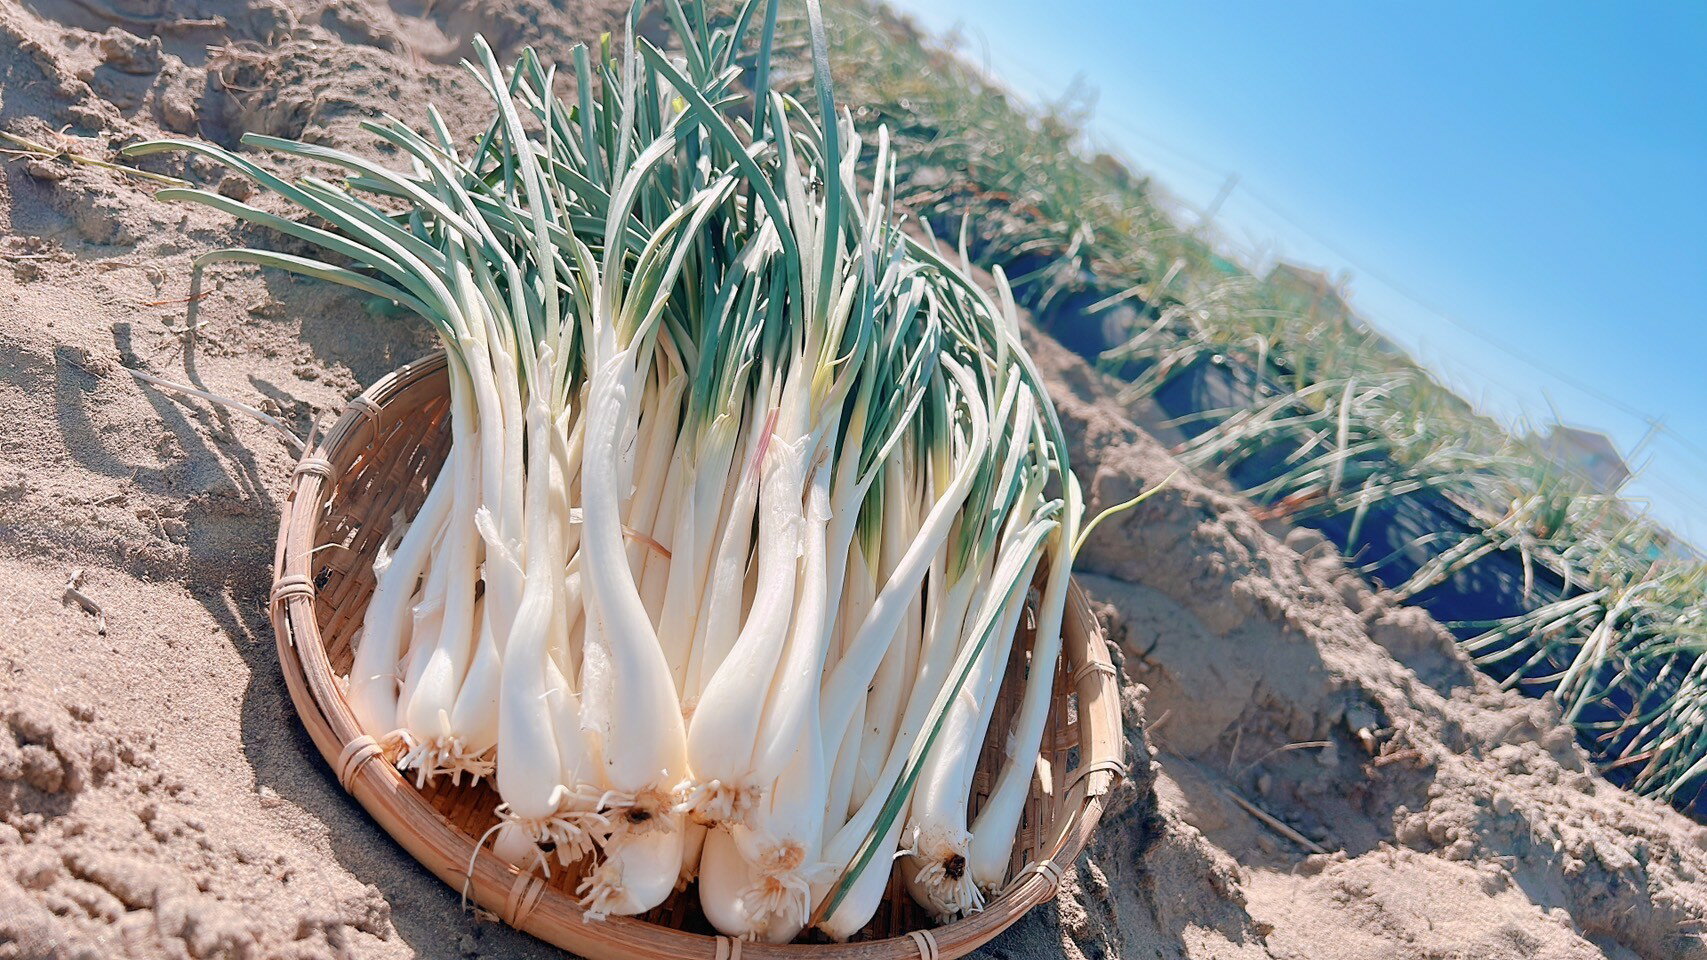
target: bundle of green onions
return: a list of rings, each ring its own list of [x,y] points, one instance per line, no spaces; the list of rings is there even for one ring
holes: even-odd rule
[[[387,117],[364,127],[410,160],[403,172],[327,147],[251,135],[245,143],[343,170],[344,181],[280,178],[247,158],[207,144],[164,140],[130,148],[132,156],[177,149],[209,156],[329,225],[324,229],[202,190],[168,189],[162,198],[202,203],[306,242],[340,262],[254,249],[216,251],[198,262],[245,261],[343,284],[406,307],[433,323],[450,358],[452,448],[423,505],[382,551],[347,687],[357,718],[416,780],[491,776],[502,799],[491,838],[496,853],[523,870],[581,863],[587,917],[646,912],[694,877],[706,916],[727,934],[787,942],[809,923],[845,939],[874,916],[896,860],[915,898],[943,919],[974,910],[1002,883],[1047,719],[1081,505],[1054,409],[1023,347],[1005,282],[994,300],[932,242],[902,233],[890,201],[895,166],[884,134],[868,147],[834,106],[816,3],[811,3],[820,122],[767,82],[777,3],[752,0],[721,21],[673,0],[665,6],[685,49],[675,58],[628,33],[626,52],[573,50],[574,101],[558,98],[555,72],[530,51],[506,74],[483,43],[474,70],[497,109],[483,137],[459,144],[435,111],[425,134]],[[968,822],[971,781],[1022,616],[1036,626],[1004,768],[975,822]],[[741,53],[747,32],[758,33],[756,56]]]

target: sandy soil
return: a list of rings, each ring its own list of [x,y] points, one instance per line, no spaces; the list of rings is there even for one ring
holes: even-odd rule
[[[457,896],[415,866],[339,789],[298,726],[279,675],[264,610],[272,538],[293,455],[265,426],[137,384],[121,367],[138,367],[260,405],[303,434],[388,369],[429,347],[418,325],[314,284],[216,267],[190,306],[190,258],[208,248],[256,239],[211,214],[155,203],[149,183],[61,160],[5,156],[0,178],[0,957],[550,957],[557,951],[459,910]],[[1181,473],[1165,491],[1095,539],[1081,566],[1124,661],[1136,775],[1053,907],[1038,910],[986,952],[1001,957],[1563,958],[1707,957],[1707,830],[1664,807],[1626,795],[1593,776],[1549,705],[1500,692],[1471,670],[1426,615],[1385,605],[1306,532],[1264,528],[1216,485]],[[423,7],[400,0],[0,0],[0,130],[97,158],[142,135],[195,135],[230,144],[245,130],[361,145],[356,123],[374,110],[419,119],[428,100],[465,124],[482,106],[455,63],[478,28],[505,54],[530,41],[552,51],[615,26],[620,3],[483,0]],[[1080,446],[1073,454],[1097,503],[1119,501],[1176,469],[1139,411],[1117,409],[1100,377],[1049,341],[1034,344]],[[199,164],[168,160],[152,168],[242,195],[244,187]],[[66,580],[77,570],[102,619],[60,601]]]

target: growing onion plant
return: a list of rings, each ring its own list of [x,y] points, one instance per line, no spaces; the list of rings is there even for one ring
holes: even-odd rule
[[[1594,757],[1637,789],[1697,806],[1707,775],[1707,715],[1700,710],[1699,625],[1707,600],[1707,562],[1648,517],[1642,504],[1601,492],[1560,470],[1537,443],[1484,416],[1387,341],[1316,294],[1256,276],[1217,251],[1214,227],[1085,137],[1073,98],[1031,106],[993,80],[986,69],[870,0],[848,0],[833,11],[841,95],[865,129],[888,126],[899,158],[896,200],[943,224],[970,220],[970,248],[983,267],[1012,266],[1016,295],[1052,333],[1099,357],[1104,369],[1127,382],[1121,401],[1137,401],[1189,371],[1211,364],[1233,372],[1250,391],[1237,404],[1182,424],[1197,436],[1184,452],[1196,465],[1234,472],[1252,461],[1286,460],[1248,491],[1267,514],[1309,521],[1346,516],[1354,555],[1367,518],[1382,501],[1421,494],[1469,517],[1467,528],[1422,530],[1397,547],[1419,564],[1407,582],[1387,585],[1398,600],[1419,598],[1498,552],[1519,559],[1529,612],[1498,623],[1456,625],[1469,653],[1502,680],[1556,698]],[[1535,586],[1546,568],[1574,595],[1555,605]],[[778,44],[784,60],[807,48],[785,29]]]
[[[244,261],[335,282],[404,307],[430,322],[449,357],[452,446],[422,505],[382,550],[347,689],[359,722],[416,783],[491,777],[500,798],[489,842],[519,870],[577,869],[587,917],[644,913],[692,878],[707,917],[728,934],[787,942],[815,916],[830,935],[850,937],[874,916],[896,859],[915,898],[942,918],[973,911],[1002,884],[1046,723],[1081,509],[1059,420],[1021,341],[1014,303],[999,273],[994,294],[971,280],[965,254],[903,229],[893,196],[896,161],[884,130],[868,141],[835,105],[817,3],[809,3],[815,80],[809,104],[770,88],[777,3],[750,0],[722,19],[694,3],[663,3],[681,46],[673,55],[635,36],[571,51],[565,74],[529,50],[507,71],[482,42],[471,71],[494,107],[488,128],[464,140],[430,108],[422,131],[385,116],[362,125],[405,162],[395,168],[340,149],[252,135],[245,145],[325,172],[285,178],[247,154],[186,140],[137,144],[130,155],[189,150],[247,176],[302,218],[192,187],[161,191],[162,199],[203,204],[308,244],[317,256],[247,248],[207,254],[196,265]],[[1035,627],[1012,729],[989,731],[1022,619]],[[970,817],[971,775],[987,735],[1007,737],[1007,758],[981,814]]]

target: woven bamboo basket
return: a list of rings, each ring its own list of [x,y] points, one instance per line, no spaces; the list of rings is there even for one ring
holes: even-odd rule
[[[372,559],[398,511],[412,516],[449,449],[449,399],[443,352],[393,371],[353,401],[325,438],[297,464],[277,543],[271,612],[282,669],[300,718],[342,785],[398,843],[438,877],[511,926],[594,960],[737,960],[741,957],[798,960],[952,960],[976,949],[1053,895],[1064,870],[1071,866],[1099,821],[1105,794],[1125,772],[1118,683],[1104,640],[1076,584],[1069,602],[1050,722],[1005,888],[981,912],[938,926],[895,881],[873,924],[848,943],[760,944],[717,936],[700,914],[691,889],[644,916],[587,923],[573,897],[577,874],[557,869],[550,878],[520,873],[475,843],[495,821],[496,794],[486,785],[453,787],[444,778],[422,791],[397,771],[376,741],[359,729],[339,681],[352,663],[351,643],[373,588]],[[993,783],[1002,745],[994,733],[984,747],[974,785],[973,813]],[[1019,670],[1010,670],[990,729],[1003,732],[1019,698]],[[1021,636],[1016,657],[1030,644]]]

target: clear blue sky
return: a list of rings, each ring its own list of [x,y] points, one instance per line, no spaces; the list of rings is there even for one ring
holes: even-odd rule
[[[1648,500],[1661,521],[1707,547],[1707,4],[1383,3],[1137,3],[1061,0],[1044,6],[1018,0],[901,0],[898,6],[938,33],[960,27],[963,53],[1032,100],[1058,98],[1078,78],[1097,92],[1092,137],[1130,158],[1191,210],[1205,208],[1232,172],[1241,178],[1214,222],[1229,246],[1251,263],[1283,257],[1348,273],[1359,310],[1488,412],[1511,423],[1568,422],[1605,430],[1642,471],[1625,493]],[[1666,427],[1637,449],[1649,432],[1648,415]]]

